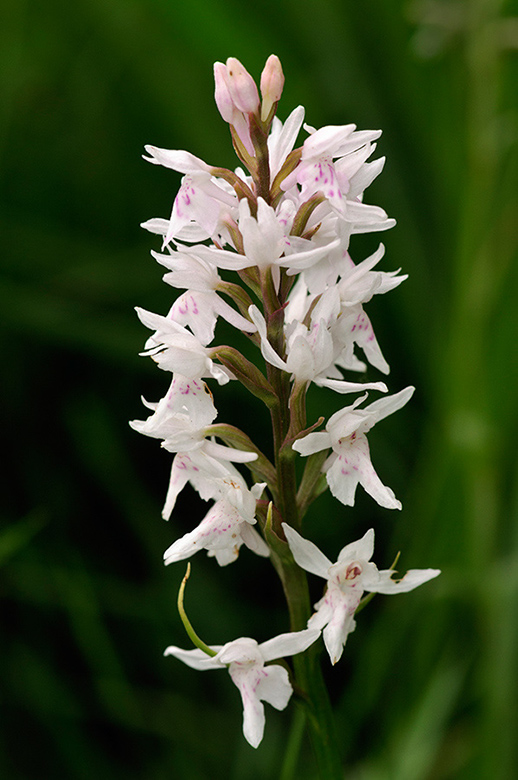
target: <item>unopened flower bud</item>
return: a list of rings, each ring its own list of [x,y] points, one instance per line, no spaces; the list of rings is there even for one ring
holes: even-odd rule
[[[226,67],[223,63],[217,62],[214,65],[215,93],[215,101],[218,109],[224,121],[232,123],[235,107],[228,85],[228,76]]]
[[[261,111],[261,118],[263,122],[267,119],[274,104],[278,102],[282,94],[284,83],[284,76],[279,58],[272,54],[268,59],[262,72],[260,82],[260,86],[261,94],[263,99]]]
[[[251,76],[237,58],[229,57],[226,63],[228,78],[228,83],[230,91],[235,107],[244,113],[251,113],[258,114],[260,103],[259,95],[256,84]]]

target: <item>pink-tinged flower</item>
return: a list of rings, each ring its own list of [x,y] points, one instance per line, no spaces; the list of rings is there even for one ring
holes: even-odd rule
[[[143,223],[143,227],[164,237],[164,245],[168,244],[172,239],[176,239],[194,242],[216,237],[221,233],[225,233],[225,224],[237,210],[238,200],[233,188],[222,179],[212,175],[214,168],[190,153],[183,150],[169,150],[147,145],[145,148],[149,155],[143,158],[148,161],[185,174],[174,202],[170,219],[166,220],[156,218]]]
[[[395,224],[395,220],[389,219],[383,208],[362,204],[363,191],[379,173],[383,166],[384,159],[370,163],[364,162],[375,147],[371,142],[381,135],[381,131],[355,131],[355,124],[341,126],[327,126],[317,130],[305,125],[310,134],[303,144],[301,159],[297,167],[282,183],[282,187],[286,192],[298,183],[301,187],[300,200],[306,200],[318,192],[322,192],[328,204],[339,217],[347,223],[352,233],[369,232],[388,229]]]
[[[237,58],[233,57],[228,57],[226,63],[227,82],[232,99],[237,110],[247,114],[252,113],[258,113],[260,105],[259,94],[254,80],[247,70]]]
[[[178,452],[173,461],[168,489],[162,515],[164,519],[168,520],[174,508],[178,496],[188,482],[193,486],[203,500],[218,499],[228,495],[228,487],[229,483],[239,484],[243,479],[231,462],[246,463],[256,459],[256,454],[223,446],[211,441],[205,440],[201,447],[183,452]],[[240,510],[240,505],[234,501],[235,506]]]
[[[290,228],[286,223],[286,207],[280,207],[279,214],[259,196],[258,201],[257,217],[252,217],[247,199],[240,200],[238,225],[243,241],[244,254],[209,246],[198,245],[180,250],[196,256],[219,268],[238,271],[253,266],[263,269],[272,267],[277,285],[280,277],[280,266],[289,266],[300,261],[310,265],[325,255],[339,244],[338,238],[324,246],[315,246],[311,241],[299,239],[298,250],[284,257],[285,251],[290,249],[292,238],[285,235]]]
[[[205,441],[205,429],[213,422],[217,415],[212,396],[206,384],[199,379],[188,378],[178,374],[174,374],[168,393],[156,404],[145,403],[149,408],[153,409],[153,414],[144,421],[137,420],[130,422],[131,427],[143,434],[163,440],[162,446],[169,451],[174,452],[182,451],[186,452],[195,449],[199,449]]]
[[[381,294],[393,289],[406,279],[406,275],[397,276],[397,272],[378,272],[371,270],[384,255],[384,248],[381,244],[379,249],[362,263],[355,265],[346,252],[329,263],[318,279],[303,272],[292,290],[286,312],[286,320],[302,322],[311,310],[311,329],[317,328],[320,319],[324,319],[333,343],[333,364],[347,370],[362,371],[367,367],[357,357],[354,352],[356,344],[362,348],[369,363],[384,373],[389,373],[389,368],[377,341],[370,321],[361,304],[368,301],[376,294]],[[306,281],[308,278],[314,286],[310,295]]]
[[[172,465],[171,477],[163,515],[168,520],[180,490],[190,481],[203,499],[215,498],[224,499],[237,509],[242,517],[252,524],[255,511],[255,501],[257,496],[249,491],[243,478],[230,462],[249,462],[257,459],[257,454],[224,446],[206,438],[207,429],[218,415],[211,394],[204,382],[175,374],[167,394],[156,404],[144,403],[154,411],[146,421],[131,421],[130,426],[142,434],[163,440],[161,445],[168,451],[178,453]]]
[[[401,509],[401,504],[396,498],[392,490],[382,483],[372,465],[366,433],[380,420],[404,406],[413,394],[415,388],[410,386],[396,394],[379,399],[363,409],[356,408],[368,395],[357,398],[354,403],[331,416],[326,425],[326,430],[321,432],[313,432],[293,443],[293,448],[305,457],[330,447],[334,450],[322,467],[332,494],[345,505],[354,505],[355,494],[358,483],[383,507]]]
[[[146,351],[140,354],[151,356],[161,369],[182,375],[188,378],[197,379],[210,376],[217,380],[218,384],[226,384],[232,376],[224,367],[214,364],[210,356],[210,349],[202,345],[198,338],[172,319],[136,307],[137,313],[143,324],[156,332],[146,342]]]
[[[355,344],[361,348],[370,364],[385,374],[389,374],[390,368],[382,353],[381,349],[377,340],[370,320],[360,304],[344,308],[333,327],[333,335],[337,343],[344,346],[336,364],[348,370],[363,370],[367,367],[357,358],[354,352]]]
[[[209,656],[200,649],[184,650],[173,645],[166,649],[164,655],[172,655],[185,663],[192,668],[203,671],[227,667],[232,680],[240,692],[243,705],[243,731],[246,739],[254,748],[259,745],[263,737],[265,724],[264,701],[279,710],[285,709],[293,691],[287,670],[278,664],[269,664],[269,661],[303,652],[320,636],[320,630],[306,629],[298,632],[285,633],[260,644],[256,640],[245,637],[234,640],[222,646],[211,646],[211,650],[217,651],[216,656]]]
[[[205,238],[214,237],[222,230],[225,221],[237,210],[238,202],[237,196],[226,188],[215,183],[215,179],[208,172],[200,171],[184,176],[179,190],[174,201],[172,211],[164,241],[164,245],[169,243],[172,239],[182,236],[181,230],[193,222],[202,229]]]
[[[255,332],[256,328],[254,324],[241,315],[221,298],[215,291],[199,291],[187,290],[178,297],[172,307],[168,316],[180,325],[189,327],[202,345],[207,346],[213,341],[217,319],[220,316],[239,330],[250,333]]]
[[[328,387],[340,393],[358,392],[371,389],[387,392],[386,384],[380,382],[368,383],[351,382],[343,380],[334,366],[336,359],[336,351],[332,335],[327,326],[332,313],[323,310],[321,319],[312,322],[311,329],[296,319],[286,325],[286,359],[281,358],[268,341],[266,323],[263,315],[256,306],[250,306],[249,311],[250,316],[257,328],[261,341],[261,351],[265,360],[276,367],[289,373],[300,382],[313,382],[318,385]]]
[[[316,545],[305,539],[291,527],[284,523],[283,528],[295,560],[303,569],[326,580],[327,586],[324,596],[315,606],[316,611],[308,622],[308,627],[323,630],[324,642],[333,665],[340,659],[349,633],[355,629],[354,615],[364,592],[391,594],[407,592],[432,579],[441,574],[439,569],[423,569],[409,570],[401,580],[396,581],[391,578],[395,570],[378,570],[375,564],[370,561],[374,548],[374,532],[371,528],[361,539],[346,546],[340,552],[337,562],[333,564],[319,549]]]
[[[222,283],[215,266],[209,262],[187,252],[176,252],[169,254],[152,253],[156,260],[170,270],[163,278],[168,284],[178,288],[188,288],[176,300],[167,316],[183,327],[188,326],[204,347],[213,341],[217,317],[220,316],[236,328],[246,332],[255,332],[256,328],[254,324],[240,314],[218,294],[217,289]]]
[[[230,475],[230,470],[226,479],[221,479],[217,489],[221,495],[198,526],[171,545],[164,554],[165,565],[188,558],[202,549],[206,549],[209,556],[214,556],[221,567],[237,560],[242,543],[257,554],[267,558],[269,554],[269,548],[262,538],[252,526],[256,523],[255,513],[256,503],[264,489],[265,483],[254,484],[250,490],[241,476]]]
[[[304,141],[300,163],[290,176],[284,181],[282,186],[286,191],[296,182],[302,186],[302,197],[307,198],[319,191],[323,193],[330,204],[341,214],[345,210],[343,201],[349,189],[349,181],[346,175],[339,175],[333,160],[356,151],[363,146],[381,135],[381,131],[365,131],[355,132],[355,124],[341,126],[328,126],[315,130],[305,125],[305,129],[310,131],[309,137]]]

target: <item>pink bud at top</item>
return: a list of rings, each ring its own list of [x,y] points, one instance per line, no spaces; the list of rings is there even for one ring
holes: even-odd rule
[[[233,101],[236,108],[244,113],[258,113],[260,104],[259,96],[256,84],[251,76],[237,58],[229,57],[226,63],[228,78],[228,84]]]
[[[217,62],[214,65],[215,93],[215,101],[218,109],[224,121],[231,123],[234,115],[235,108],[228,84],[228,75],[226,66],[223,63]]]
[[[260,86],[261,94],[263,99],[261,113],[262,122],[266,120],[270,112],[273,105],[278,102],[282,94],[284,83],[284,76],[279,58],[272,54],[267,61],[261,75]]]

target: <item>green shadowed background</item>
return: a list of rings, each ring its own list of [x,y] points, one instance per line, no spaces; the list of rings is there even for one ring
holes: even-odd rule
[[[391,369],[390,391],[416,384],[413,401],[369,435],[377,472],[403,502],[402,513],[383,510],[361,492],[352,511],[325,495],[312,507],[305,530],[332,559],[343,545],[375,526],[379,567],[387,567],[401,549],[400,568],[441,567],[443,576],[409,595],[376,598],[361,615],[339,666],[327,669],[349,780],[509,780],[517,776],[518,538],[517,450],[518,424],[517,104],[518,7],[496,0],[408,2],[389,0],[242,3],[235,0],[76,0],[4,0],[0,29],[2,274],[1,303],[3,478],[0,537],[1,683],[0,777],[12,780],[43,778],[151,780],[222,778],[256,780],[278,776],[294,708],[280,714],[268,707],[264,742],[256,752],[242,738],[239,694],[225,673],[200,674],[161,654],[168,644],[189,645],[174,604],[185,566],[162,567],[162,550],[201,519],[205,505],[186,489],[169,524],[159,517],[172,458],[157,443],[130,430],[128,420],[146,416],[138,397],[159,400],[169,378],[139,354],[147,334],[132,311],[135,304],[165,314],[174,297],[149,253],[159,242],[138,225],[152,216],[168,216],[180,176],[141,161],[144,143],[189,150],[214,165],[236,166],[226,127],[213,104],[212,62],[237,55],[257,79],[269,53],[279,54],[287,77],[279,118],[302,102],[310,125],[356,123],[360,129],[383,128],[377,152],[388,157],[384,173],[369,189],[365,201],[383,206],[399,225],[382,236],[353,237],[351,254],[361,261],[383,240],[387,249],[382,270],[401,268],[411,276],[402,287],[369,305],[369,313]],[[203,555],[196,556],[185,600],[189,616],[205,641],[216,644],[247,634],[261,641],[288,629],[280,586],[268,564],[244,551],[237,563],[223,570]],[[261,443],[266,442],[261,409],[234,384],[213,388],[220,421],[237,423]],[[348,400],[312,389],[309,404],[311,416],[329,415]],[[304,740],[297,778],[314,778],[311,755]],[[233,338],[222,326],[220,341]]]

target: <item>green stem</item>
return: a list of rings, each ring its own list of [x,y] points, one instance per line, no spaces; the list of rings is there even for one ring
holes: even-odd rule
[[[290,400],[290,381],[286,372],[267,363],[268,380],[279,399],[279,404],[270,409],[271,413],[277,475],[277,509],[281,518],[293,528],[300,529],[300,519],[297,503],[297,484],[295,466],[296,455],[290,443],[285,441],[289,433],[290,440],[306,427],[305,399],[306,383],[295,384]],[[317,762],[319,777],[323,780],[343,780],[343,771],[330,701],[323,677],[316,646],[312,645],[306,652],[295,655],[293,660],[296,686],[301,690],[306,711],[308,726]],[[304,630],[311,614],[311,604],[306,572],[297,565],[290,554],[280,555],[272,548],[271,559],[281,580],[290,615],[290,626],[292,631]],[[281,357],[285,358],[283,329],[284,321],[284,300],[278,296],[274,288],[271,273],[261,273],[261,283],[268,336],[271,344]],[[283,535],[277,515],[270,512],[272,530],[282,539]]]
[[[332,709],[319,660],[317,647],[313,645],[306,652],[295,655],[293,660],[296,684],[301,689],[305,705],[309,730],[321,780],[343,780],[344,775]],[[306,628],[310,612],[310,601],[306,573],[293,561],[274,556],[273,561],[282,583],[290,614],[291,631],[298,631]]]
[[[297,773],[297,764],[303,739],[306,722],[306,715],[305,710],[301,707],[297,707],[294,713],[290,733],[285,751],[279,780],[293,780]]]

